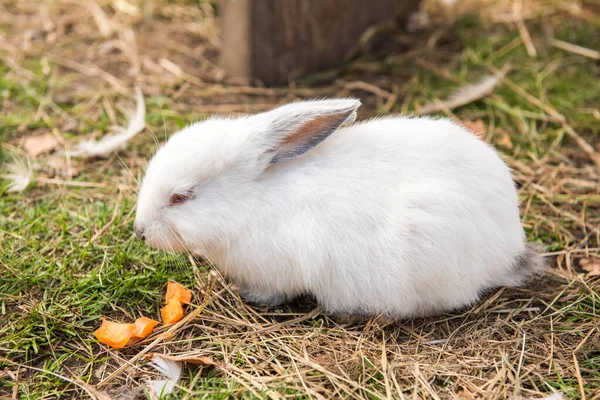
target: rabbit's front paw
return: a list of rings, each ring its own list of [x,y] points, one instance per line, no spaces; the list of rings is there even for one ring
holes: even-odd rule
[[[286,295],[279,293],[270,293],[258,290],[255,290],[246,286],[239,286],[238,291],[239,295],[246,301],[250,303],[272,307],[282,304],[286,301]]]

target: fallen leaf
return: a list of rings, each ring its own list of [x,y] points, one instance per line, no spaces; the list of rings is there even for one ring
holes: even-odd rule
[[[43,153],[49,152],[53,150],[59,143],[55,136],[51,133],[42,134],[42,135],[26,137],[24,141],[24,148],[28,155],[35,157]]]
[[[81,173],[81,168],[78,164],[74,163],[68,164],[66,159],[63,154],[55,153],[44,159],[44,167],[50,174],[54,176],[65,177],[70,179],[79,176]]]
[[[580,262],[580,267],[587,272],[586,277],[587,278],[595,277],[596,276],[600,276],[600,260],[591,259],[582,259]]]
[[[483,140],[485,139],[486,131],[486,127],[483,121],[481,120],[476,120],[474,121],[461,121],[462,125],[472,132],[479,138]]]
[[[514,147],[509,135],[507,133],[502,133],[497,141],[498,144],[508,149],[512,149]]]

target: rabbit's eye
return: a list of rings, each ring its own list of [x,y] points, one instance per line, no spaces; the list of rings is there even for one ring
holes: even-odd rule
[[[171,196],[169,200],[170,205],[177,205],[182,204],[188,201],[191,197],[191,193],[176,193],[172,195]]]

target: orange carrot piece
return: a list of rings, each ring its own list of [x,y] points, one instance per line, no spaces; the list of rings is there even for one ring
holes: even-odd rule
[[[145,317],[141,317],[136,320],[134,324],[135,328],[132,334],[132,338],[138,338],[142,339],[148,336],[152,331],[159,323],[158,321]]]
[[[181,320],[184,314],[182,305],[179,298],[172,298],[167,304],[167,305],[160,309],[163,324],[172,324],[177,322]]]
[[[177,282],[169,281],[168,283],[166,297],[164,302],[168,304],[173,298],[178,298],[181,303],[186,304],[190,303],[192,297],[192,293],[187,289],[183,286]]]
[[[129,341],[135,328],[135,324],[116,323],[103,319],[101,327],[93,333],[100,342],[117,349],[123,348]]]

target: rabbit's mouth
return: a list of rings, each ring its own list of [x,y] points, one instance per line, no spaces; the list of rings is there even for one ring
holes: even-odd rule
[[[165,250],[171,252],[179,252],[186,251],[187,247],[183,239],[175,230],[170,227],[163,228],[155,227],[150,227],[144,231],[143,240],[150,247],[159,250]]]

